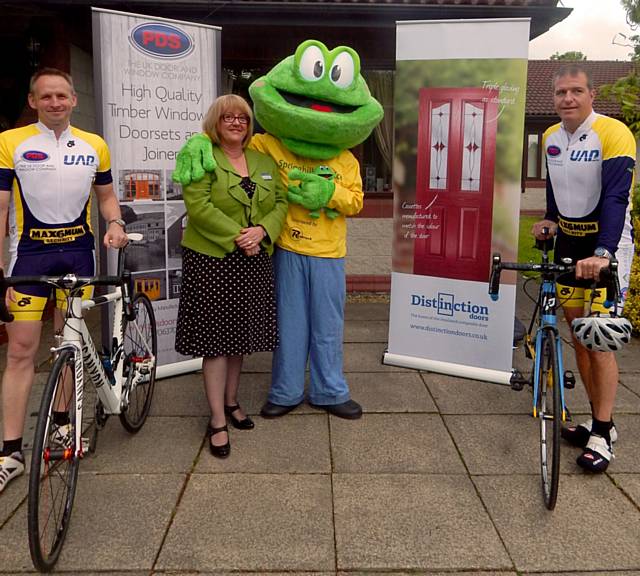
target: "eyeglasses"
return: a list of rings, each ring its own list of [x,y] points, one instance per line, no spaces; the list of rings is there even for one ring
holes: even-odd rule
[[[242,114],[238,115],[228,114],[222,114],[222,120],[227,124],[233,124],[233,122],[237,120],[241,125],[247,125],[249,122],[249,116]]]

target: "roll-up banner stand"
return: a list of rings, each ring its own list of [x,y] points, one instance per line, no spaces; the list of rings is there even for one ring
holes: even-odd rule
[[[180,186],[171,180],[177,153],[190,135],[201,132],[203,116],[219,93],[221,69],[221,30],[217,27],[93,8],[94,77],[98,126],[111,151],[111,166],[114,183],[128,231],[143,233],[144,242],[127,247],[127,268],[132,271],[135,289],[146,293],[153,302],[158,332],[158,378],[200,369],[201,361],[182,356],[175,351],[175,331],[181,280],[181,240],[187,217]],[[101,258],[102,273],[115,272],[115,251],[109,250],[108,258]],[[103,317],[104,330],[108,327],[106,313]]]
[[[500,252],[504,260],[516,260],[517,252],[529,32],[529,19],[397,22],[395,97],[394,188],[394,240],[388,351],[383,363],[507,384],[511,376],[516,283],[515,273],[503,273],[499,301],[493,302],[487,294],[492,252]]]

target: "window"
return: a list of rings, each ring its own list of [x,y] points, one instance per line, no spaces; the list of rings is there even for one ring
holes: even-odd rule
[[[526,180],[546,180],[546,165],[543,152],[541,147],[542,143],[542,131],[528,131],[526,137],[525,170]]]

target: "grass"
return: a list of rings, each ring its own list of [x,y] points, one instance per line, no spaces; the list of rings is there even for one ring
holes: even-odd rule
[[[521,216],[519,224],[518,262],[540,262],[541,258],[541,252],[535,248],[535,241],[531,233],[531,231],[533,224],[542,218],[539,216]],[[550,259],[553,260],[553,252],[550,252]]]

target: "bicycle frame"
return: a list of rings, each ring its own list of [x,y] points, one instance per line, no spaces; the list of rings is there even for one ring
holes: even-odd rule
[[[78,296],[70,296],[67,300],[67,307],[61,345],[50,349],[55,356],[64,349],[72,349],[74,356],[76,399],[75,412],[76,422],[82,422],[84,383],[84,368],[86,367],[90,381],[95,385],[98,396],[104,407],[106,412],[116,414],[120,412],[120,401],[122,394],[122,362],[118,363],[117,369],[114,369],[115,382],[112,386],[85,322],[83,312],[95,306],[98,298],[84,301]],[[114,319],[114,333],[122,346],[122,298],[121,289],[117,288],[115,292],[98,297],[106,302],[115,300]],[[76,445],[78,449],[78,456],[82,456],[84,452],[80,425],[75,428],[76,436]]]
[[[75,408],[76,423],[82,421],[84,381],[84,368],[86,368],[89,379],[96,388],[97,394],[106,414],[120,414],[128,399],[125,394],[135,387],[144,378],[138,370],[135,377],[125,390],[125,378],[123,374],[124,360],[124,332],[123,295],[121,287],[116,287],[115,291],[105,295],[85,300],[73,295],[67,299],[68,304],[61,344],[51,349],[54,355],[65,349],[72,349],[74,356],[76,394],[77,401]],[[84,320],[83,313],[100,304],[114,303],[111,345],[112,349],[110,357],[112,362],[114,382],[112,384]],[[78,455],[82,456],[84,452],[81,435],[82,431],[80,425],[76,429],[76,444],[79,448]]]
[[[541,368],[542,348],[545,330],[552,330],[556,335],[556,356],[558,364],[558,372],[562,414],[562,421],[566,422],[566,410],[564,390],[564,372],[562,350],[562,344],[557,325],[556,306],[557,302],[555,281],[552,275],[545,276],[540,287],[538,300],[539,306],[538,327],[536,331],[533,383],[533,416],[538,418],[537,407],[541,375]]]

